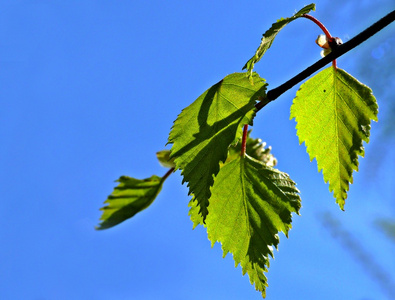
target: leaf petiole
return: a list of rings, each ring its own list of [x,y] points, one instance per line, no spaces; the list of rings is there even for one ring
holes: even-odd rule
[[[163,181],[165,181],[171,174],[172,173],[174,172],[175,168],[173,167],[174,168],[170,168],[162,178]]]
[[[348,41],[341,45],[334,51],[333,51],[323,58],[313,64],[295,76],[279,86],[270,90],[266,94],[267,100],[259,102],[256,106],[256,113],[260,110],[270,102],[275,100],[281,95],[294,86],[300,82],[304,80],[315,72],[322,68],[335,59],[343,55],[356,47],[383,29],[390,24],[395,21],[395,9],[381,19]]]
[[[330,33],[328,30],[319,20],[312,16],[307,14],[305,14],[301,16],[305,18],[306,18],[312,21],[319,26],[324,33],[326,37],[330,44],[333,43],[333,42],[335,39]],[[334,67],[336,70],[337,66],[336,59],[332,61],[333,68]]]
[[[305,14],[301,16],[304,17],[312,21],[320,27],[328,39],[332,39],[333,38],[331,34],[330,34],[328,30],[319,20],[312,16],[308,14]]]
[[[244,125],[243,130],[242,143],[240,156],[243,157],[245,156],[246,151],[246,147],[248,132],[248,125]]]

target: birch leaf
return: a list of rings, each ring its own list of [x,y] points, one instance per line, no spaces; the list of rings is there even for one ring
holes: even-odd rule
[[[297,123],[296,128],[300,143],[304,142],[311,160],[316,158],[318,166],[318,171],[323,171],[324,181],[329,183],[329,188],[343,211],[349,188],[349,184],[353,182],[352,172],[358,170],[358,155],[364,156],[363,141],[369,142],[371,120],[377,121],[378,106],[370,88],[363,84],[343,70],[329,67],[305,82],[298,91],[291,107],[291,118],[295,118]]]
[[[258,97],[264,97],[267,83],[255,73],[253,74],[254,84],[247,78],[246,73],[232,73],[206,91],[189,106],[183,110],[175,121],[168,140],[172,145],[170,158],[174,158],[176,169],[182,169],[183,182],[187,182],[189,187],[189,194],[193,194],[199,204],[199,211],[204,220],[208,213],[207,209],[211,193],[210,189],[220,168],[220,163],[226,161],[229,146],[242,136],[242,127],[246,124],[252,124],[252,120],[255,115],[255,104]]]

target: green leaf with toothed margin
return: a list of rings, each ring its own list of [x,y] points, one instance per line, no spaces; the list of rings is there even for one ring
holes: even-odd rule
[[[246,148],[246,154],[256,160],[260,161],[268,167],[273,167],[277,164],[277,160],[271,152],[271,147],[265,147],[267,144],[260,139],[254,139],[250,137],[251,130],[249,130],[247,135]],[[189,211],[190,218],[193,223],[193,229],[199,224],[204,226],[203,218],[199,213],[199,205],[194,197],[189,203],[190,210]],[[241,143],[238,143],[229,147],[227,160],[225,161],[227,162],[234,159],[238,156],[240,156],[241,150]]]
[[[174,160],[177,169],[182,169],[183,182],[188,182],[189,193],[194,195],[199,204],[200,212],[204,220],[208,213],[207,209],[211,193],[210,189],[220,168],[220,163],[226,160],[229,146],[242,136],[242,127],[246,124],[252,124],[252,120],[255,114],[255,104],[258,97],[265,97],[266,83],[254,72],[253,77],[253,84],[244,73],[232,73],[206,91],[189,106],[182,111],[176,120],[169,135],[168,143],[172,143],[171,156]]]
[[[329,183],[329,188],[343,211],[349,188],[349,184],[353,182],[352,173],[358,170],[358,155],[364,156],[363,141],[369,142],[371,120],[377,121],[378,106],[370,88],[360,82],[343,70],[329,67],[305,82],[298,91],[291,107],[291,119],[295,118],[297,123],[296,128],[300,143],[304,142],[311,160],[316,158],[319,171],[323,170],[324,181]]]
[[[283,29],[286,25],[300,17],[301,17],[305,14],[309,13],[311,10],[315,11],[315,4],[311,4],[304,7],[299,11],[292,16],[293,17],[279,19],[276,23],[272,24],[271,28],[264,33],[260,45],[251,59],[247,61],[242,70],[246,69],[250,74],[253,69],[255,64],[262,58],[265,53],[271,46],[274,40],[274,39],[281,29]]]
[[[159,193],[166,178],[154,175],[149,178],[141,180],[142,179],[137,179],[126,176],[122,176],[116,181],[120,183],[114,190],[104,203],[108,205],[100,209],[103,213],[100,219],[102,221],[96,229],[100,230],[110,228],[132,217],[139,212],[151,205]]]
[[[212,188],[212,195],[210,199],[209,213],[206,219],[205,225],[207,229],[209,239],[212,243],[221,242],[224,256],[231,251],[236,265],[241,264],[243,274],[248,273],[252,285],[265,296],[265,292],[267,285],[267,279],[264,273],[268,271],[269,263],[269,256],[273,256],[272,246],[277,249],[279,242],[278,232],[282,232],[287,236],[291,227],[292,213],[298,213],[301,206],[301,200],[299,196],[299,192],[294,183],[287,174],[266,166],[263,162],[253,159],[247,155],[243,157],[237,156],[232,160],[227,162],[221,169]],[[196,214],[197,201],[192,201],[190,205],[194,216],[200,217]],[[199,223],[199,219],[195,219],[195,225]]]

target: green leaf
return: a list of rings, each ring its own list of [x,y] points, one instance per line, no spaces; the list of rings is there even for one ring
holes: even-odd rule
[[[126,176],[122,176],[116,181],[120,183],[114,190],[104,203],[109,204],[100,209],[103,213],[100,219],[102,221],[96,229],[100,230],[110,228],[132,217],[137,213],[143,210],[152,204],[152,203],[161,190],[165,177],[160,177],[153,175],[152,177],[142,180],[133,178]]]
[[[304,83],[297,93],[291,108],[291,119],[295,117],[297,132],[300,143],[305,142],[310,159],[316,158],[319,171],[323,170],[324,181],[329,183],[329,190],[334,192],[334,197],[343,211],[349,185],[353,182],[352,173],[358,170],[358,155],[364,156],[363,141],[369,141],[371,119],[377,121],[378,105],[371,89],[354,78],[343,70],[329,67]]]
[[[197,225],[201,225],[205,227],[205,223],[204,223],[202,215],[199,213],[200,209],[198,201],[197,201],[194,196],[190,201],[188,205],[190,208],[188,215],[189,215],[191,220],[193,223],[193,229],[195,229]]]
[[[311,4],[304,7],[299,11],[292,16],[293,17],[279,19],[276,23],[272,24],[271,28],[264,33],[260,45],[256,51],[254,56],[244,65],[243,70],[246,69],[250,74],[254,68],[254,64],[258,62],[262,58],[265,53],[271,46],[274,40],[274,39],[281,29],[282,29],[289,23],[300,17],[301,17],[305,14],[309,13],[311,10],[315,11],[315,4]]]
[[[207,208],[210,195],[210,188],[214,182],[214,177],[219,172],[220,162],[224,162],[227,157],[229,145],[242,136],[242,125],[251,124],[255,113],[254,106],[258,97],[264,97],[267,84],[255,73],[253,74],[254,84],[250,82],[245,73],[232,73],[206,91],[189,106],[183,110],[176,120],[170,133],[168,143],[172,143],[171,158],[175,158],[176,169],[182,169],[183,182],[188,182],[189,194],[193,194],[199,203],[200,213],[204,219],[208,213]]]
[[[251,282],[265,297],[265,290],[268,285],[264,274],[269,266],[269,255],[273,257],[272,245],[277,248],[279,241],[278,232],[282,231],[287,237],[291,227],[292,212],[298,213],[301,206],[301,201],[294,183],[287,174],[266,166],[261,162],[246,155],[245,157],[238,156],[233,160],[226,163],[221,169],[215,180],[210,200],[209,213],[206,219],[206,223],[209,239],[213,245],[216,241],[221,242],[224,256],[231,251],[236,265],[241,264],[243,274],[248,273]],[[193,201],[190,206],[194,205]]]
[[[268,167],[274,167],[277,163],[277,159],[270,152],[272,147],[265,148],[266,143],[259,139],[254,139],[250,137],[251,130],[248,131],[246,146],[246,154],[255,159],[263,163]],[[190,210],[189,211],[189,215],[193,224],[193,229],[198,225],[205,225],[202,217],[199,213],[199,204],[194,197],[189,203]],[[226,162],[228,162],[237,158],[237,156],[240,156],[241,150],[241,143],[237,143],[236,145],[229,147],[228,156]],[[223,165],[221,163],[221,168]]]

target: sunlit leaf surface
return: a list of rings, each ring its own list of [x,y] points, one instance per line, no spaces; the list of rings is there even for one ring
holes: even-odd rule
[[[329,182],[329,188],[333,193],[339,206],[343,211],[349,185],[353,181],[352,174],[354,170],[358,171],[358,155],[364,156],[363,141],[369,141],[371,119],[377,121],[378,106],[370,88],[360,82],[343,70],[329,67],[305,82],[298,91],[291,108],[291,118],[295,118],[297,131],[300,143],[305,142],[310,159],[316,158],[319,172],[322,169],[325,182]]]
[[[248,273],[251,282],[265,297],[265,290],[268,285],[265,273],[269,265],[269,255],[273,256],[272,246],[277,247],[279,241],[278,232],[282,231],[286,236],[291,226],[292,212],[298,213],[301,206],[301,201],[294,183],[287,174],[266,166],[265,164],[248,156],[244,157],[237,156],[234,160],[227,162],[221,169],[212,188],[212,195],[210,199],[209,213],[206,219],[206,225],[209,239],[212,243],[221,242],[224,256],[229,252],[233,253],[236,266],[241,263],[243,274]],[[199,217],[196,212],[197,201],[193,201],[189,204],[192,208],[191,218]],[[195,219],[193,223],[198,224],[200,219]]]

